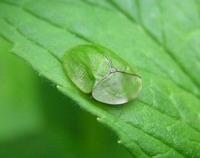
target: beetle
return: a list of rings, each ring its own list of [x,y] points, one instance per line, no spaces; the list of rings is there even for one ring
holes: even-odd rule
[[[92,97],[96,100],[100,102],[113,105],[117,105],[126,103],[136,98],[139,94],[142,88],[142,80],[140,76],[133,72],[130,66],[122,59],[116,55],[110,50],[102,46],[98,45],[79,45],[70,49],[64,54],[63,61],[63,65],[67,75],[71,80],[82,92],[87,93],[92,93]]]

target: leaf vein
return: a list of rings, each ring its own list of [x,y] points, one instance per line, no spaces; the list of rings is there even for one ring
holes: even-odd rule
[[[16,4],[10,2],[2,1],[5,3],[9,5],[10,5],[20,8],[31,15],[38,18],[43,21],[47,22],[47,23],[56,27],[65,31],[74,35],[78,38],[83,40],[89,43],[91,43],[95,44],[94,42],[87,37],[86,37],[81,34],[71,30],[67,28],[65,28],[60,25],[49,20],[48,19],[38,15],[22,6],[20,6]],[[129,15],[117,6],[114,2],[109,2],[113,4],[112,5],[125,15],[127,15],[125,16],[129,18],[128,19],[132,21],[136,24],[138,25],[136,21]],[[179,87],[188,93],[193,93],[194,96],[198,99],[199,99],[198,96],[186,88],[181,85],[180,85],[176,83],[170,78],[171,81],[173,82]],[[156,61],[154,61],[155,64],[160,67],[160,68],[163,72],[167,73],[166,70],[165,70],[156,63]],[[141,25],[143,29],[145,28],[142,23],[141,21],[141,24],[139,26]],[[149,34],[151,34],[150,31]],[[156,37],[155,40],[157,40]],[[149,30],[144,30],[147,31]]]
[[[146,131],[145,131],[141,128],[137,126],[130,122],[124,122],[136,128],[144,133],[149,136],[160,142],[165,145],[171,149],[172,149],[179,154],[185,157],[187,157],[187,155],[186,155],[182,152],[178,150],[173,146],[170,144],[166,142],[165,142],[159,138],[156,137],[150,133]]]
[[[163,49],[168,55],[175,64],[176,62],[176,64],[185,75],[188,76],[188,77],[192,83],[196,85],[198,88],[200,84],[191,76],[190,75],[186,75],[189,73],[188,72],[180,62],[176,60],[175,56],[173,54],[168,48],[164,47],[163,47],[162,43],[160,43],[156,37],[146,28],[142,22],[140,15],[139,13],[139,22],[136,21],[132,16],[127,13],[122,9],[114,2],[112,0],[108,0],[108,2],[116,8],[116,10],[117,10],[125,16],[129,20],[135,24],[141,27],[152,40],[159,46],[163,48]],[[139,9],[140,7],[139,2],[140,1],[136,0],[139,11],[141,9]],[[193,95],[194,95],[196,96],[197,95],[193,93]],[[177,85],[179,86],[178,83]]]

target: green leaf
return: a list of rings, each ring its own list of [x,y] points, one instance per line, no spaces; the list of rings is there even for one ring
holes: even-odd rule
[[[14,44],[12,51],[29,62],[39,73],[47,78],[57,85],[58,89],[71,98],[80,106],[98,117],[98,121],[110,127],[118,136],[122,144],[136,157],[200,157],[200,75],[200,38],[199,1],[191,0],[171,0],[167,1],[145,0],[128,0],[124,1],[116,0],[111,0],[98,2],[90,0],[79,0],[73,1],[68,0],[50,1],[44,0],[36,1],[20,0],[16,1],[12,0],[0,1],[0,35]],[[70,48],[79,44],[85,44],[88,43],[94,43],[102,45],[110,49],[126,61],[137,69],[143,80],[143,89],[139,98],[134,101],[122,106],[114,107],[99,103],[91,99],[89,95],[83,93],[74,86],[65,74],[61,61],[64,53]]]
[[[54,158],[69,157],[78,158],[83,157],[87,158],[92,156],[96,158],[109,157],[111,155],[116,158],[130,158],[131,156],[123,146],[119,146],[116,142],[116,137],[110,133],[110,131],[97,124],[93,116],[88,113],[83,113],[82,110],[77,110],[77,106],[68,98],[63,98],[63,94],[55,90],[55,87],[49,84],[44,78],[40,78],[26,63],[8,51],[11,47],[10,43],[4,40],[0,37],[0,98],[0,155],[4,158],[36,158],[40,157],[45,158]],[[98,144],[94,144],[94,137]],[[87,128],[84,127],[83,124],[87,124]],[[15,69],[13,72],[13,65]]]

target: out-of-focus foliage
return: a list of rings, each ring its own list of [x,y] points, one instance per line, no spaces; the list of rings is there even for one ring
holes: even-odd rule
[[[119,158],[123,157],[127,158],[131,157],[127,151],[121,146],[116,143],[117,138],[105,128],[101,126],[97,123],[96,119],[89,114],[81,110],[70,100],[66,98],[55,89],[54,85],[52,85],[44,79],[39,77],[25,62],[9,52],[11,45],[0,37],[0,157],[5,158],[73,158],[91,158],[114,157]]]

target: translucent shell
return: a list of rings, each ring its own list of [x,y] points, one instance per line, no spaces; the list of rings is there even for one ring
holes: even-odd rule
[[[140,77],[136,75],[132,74],[128,74],[123,72],[119,72],[115,71],[117,72],[112,72],[104,79],[97,84],[94,88],[92,92],[92,95],[97,101],[102,102],[107,104],[111,104],[115,105],[122,104],[126,103],[136,98],[139,94],[142,88],[142,81]]]
[[[104,47],[96,45],[80,45],[73,48],[66,52],[63,58],[63,64],[66,72],[68,76],[72,81],[79,89],[85,93],[92,93],[93,98],[98,101],[104,103],[113,105],[117,105],[126,103],[136,98],[139,94],[142,88],[142,82],[141,77],[134,73],[128,64],[122,59],[117,56],[110,50]]]

